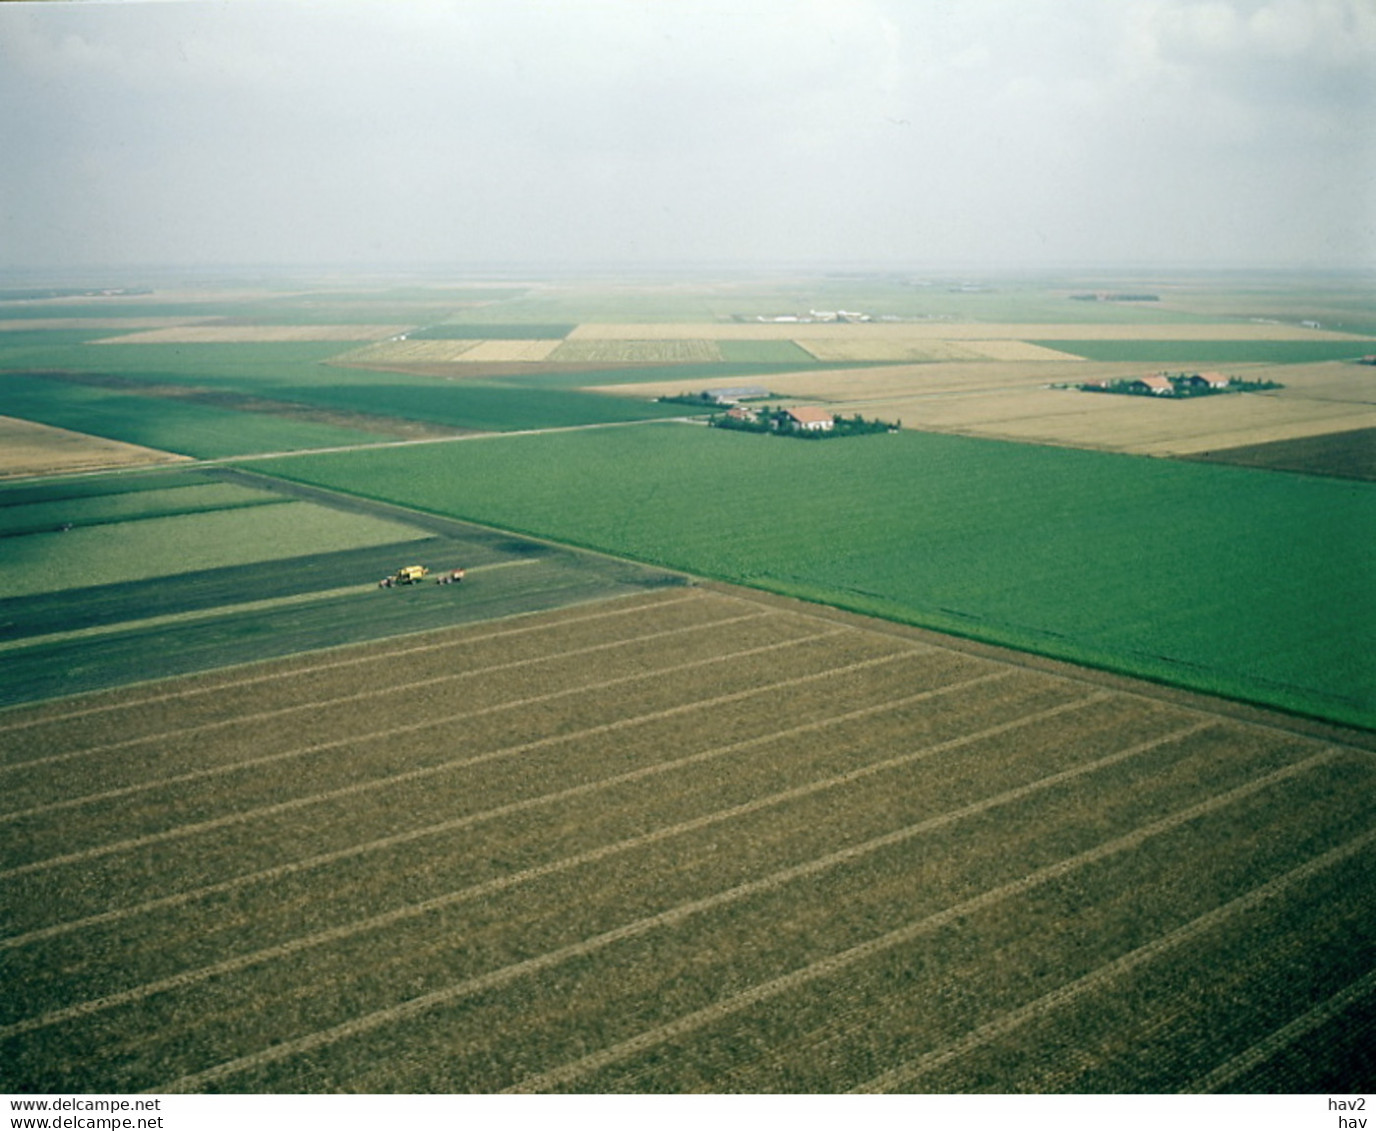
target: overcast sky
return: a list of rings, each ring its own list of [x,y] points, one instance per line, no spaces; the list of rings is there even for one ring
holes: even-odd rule
[[[0,267],[270,264],[661,266],[830,264],[898,267],[1376,266],[1376,0],[461,0],[234,2],[0,3]]]

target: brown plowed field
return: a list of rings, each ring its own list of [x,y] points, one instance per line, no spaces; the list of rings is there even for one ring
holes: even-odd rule
[[[1270,716],[1225,714],[1206,703],[780,600],[688,587],[0,712],[0,956],[8,990],[0,1004],[0,1089],[8,1091],[539,1091],[1138,1090],[1267,1088],[1269,1064],[1284,1062],[1287,1091],[1350,1074],[1376,968],[1376,764],[1340,733],[1303,733]]]

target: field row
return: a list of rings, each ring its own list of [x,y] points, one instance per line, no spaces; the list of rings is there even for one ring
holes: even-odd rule
[[[569,333],[568,340],[654,340],[658,339],[757,340],[784,339],[811,342],[828,339],[931,339],[941,341],[990,341],[998,339],[1020,341],[1080,340],[1087,341],[1158,341],[1359,342],[1372,340],[1364,336],[1290,324],[1219,320],[1215,322],[1009,323],[936,319],[929,321],[885,321],[860,324],[852,322],[636,323],[584,323]]]
[[[170,326],[143,330],[101,339],[96,344],[140,345],[159,344],[179,344],[368,341],[394,336],[408,329],[407,325],[353,323],[344,324],[250,325],[227,322],[213,322],[206,324]]]
[[[1369,899],[1376,842],[1375,768],[1369,754],[923,643],[897,630],[703,590],[678,590],[5,713],[0,897],[8,932],[0,942],[12,990],[0,1006],[0,1082],[7,1090],[740,1091],[926,1088],[965,1072],[963,1087],[1019,1090],[1050,1074],[1053,1089],[1156,1090],[1190,1085],[1376,967],[1376,939],[1367,916],[1344,911]],[[1227,985],[1188,1026],[1161,1030],[1206,975]],[[1120,1019],[1104,1036],[1084,1019]]]

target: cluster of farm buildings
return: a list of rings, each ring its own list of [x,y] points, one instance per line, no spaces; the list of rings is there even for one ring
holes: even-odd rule
[[[1159,396],[1176,396],[1186,391],[1201,390],[1222,390],[1230,387],[1232,378],[1217,372],[1210,372],[1186,374],[1169,374],[1160,372],[1125,381],[1117,379],[1103,378],[1085,382],[1078,387],[1090,391],[1107,391]]]
[[[761,385],[703,390],[702,400],[727,409],[725,416],[729,421],[740,424],[767,424],[776,430],[815,431],[829,431],[835,427],[836,419],[833,413],[815,406],[800,406],[778,409],[761,409],[742,402],[767,398],[772,394]]]

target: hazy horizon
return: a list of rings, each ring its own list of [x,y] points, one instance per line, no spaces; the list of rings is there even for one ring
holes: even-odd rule
[[[1359,0],[973,0],[957,4],[892,0],[655,4],[616,0],[318,4],[249,0],[240,3],[0,4],[0,272],[23,273],[355,270],[385,272],[893,271],[1010,274],[1235,270],[1362,271],[1376,262],[1376,8]]]

